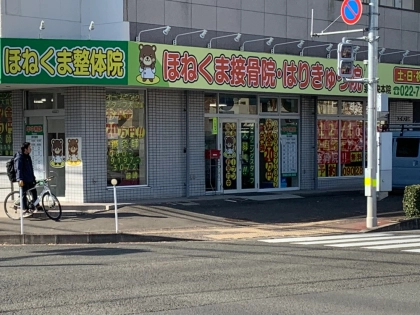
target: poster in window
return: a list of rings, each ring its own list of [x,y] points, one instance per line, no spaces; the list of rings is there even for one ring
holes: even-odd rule
[[[66,138],[67,147],[66,154],[66,162],[68,166],[74,167],[81,166],[82,164],[82,140],[79,136],[79,138]]]

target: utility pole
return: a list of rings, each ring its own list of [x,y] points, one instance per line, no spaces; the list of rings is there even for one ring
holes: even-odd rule
[[[367,207],[366,228],[372,228],[377,226],[377,196],[376,192],[377,172],[377,141],[376,137],[377,133],[377,110],[376,106],[377,96],[377,90],[378,46],[378,14],[379,16],[378,4],[379,0],[372,0],[369,4],[369,23],[368,46],[368,122],[368,133],[367,144],[368,148],[367,157],[367,168],[365,171],[365,194],[367,198]]]

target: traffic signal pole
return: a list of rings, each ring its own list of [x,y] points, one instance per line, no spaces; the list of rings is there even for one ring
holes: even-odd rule
[[[378,79],[377,75],[378,63],[378,42],[379,38],[378,33],[379,27],[378,22],[379,18],[379,0],[370,0],[369,7],[369,21],[368,36],[353,38],[349,38],[343,37],[342,43],[351,43],[352,40],[360,40],[368,42],[368,78],[347,78],[343,76],[343,81],[352,82],[359,82],[368,84],[368,99],[367,116],[368,120],[367,131],[367,155],[365,159],[367,160],[364,177],[365,195],[367,198],[366,228],[372,228],[377,226],[377,175],[378,171],[377,148],[377,93]],[[311,27],[311,37],[318,36],[324,36],[337,34],[350,33],[365,32],[367,29],[358,29],[341,31],[325,32],[336,20],[325,29],[319,33],[315,33],[313,29],[313,10],[312,8]],[[360,10],[363,3],[359,0],[344,0],[342,6],[350,6],[350,2],[354,3],[358,2],[358,9]],[[339,61],[338,72],[341,73],[341,66]],[[341,52],[337,50],[338,59]]]
[[[377,196],[376,192],[377,166],[377,141],[376,137],[377,133],[377,109],[376,105],[377,97],[377,87],[378,81],[377,77],[378,59],[378,6],[379,0],[372,0],[369,4],[369,23],[368,46],[368,110],[367,114],[368,118],[367,148],[368,146],[367,159],[367,168],[365,171],[365,178],[364,182],[365,188],[365,194],[367,198],[367,208],[366,227],[369,228],[377,227]]]

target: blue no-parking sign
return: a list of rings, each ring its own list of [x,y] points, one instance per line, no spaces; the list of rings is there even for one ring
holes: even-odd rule
[[[341,7],[341,15],[344,22],[349,25],[353,25],[357,23],[360,20],[362,13],[363,8],[361,0],[344,0]]]

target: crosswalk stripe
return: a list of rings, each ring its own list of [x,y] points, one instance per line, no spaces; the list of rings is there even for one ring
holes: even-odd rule
[[[413,235],[411,236],[396,236],[389,240],[374,241],[364,242],[349,243],[343,244],[332,244],[326,245],[324,246],[337,247],[354,247],[361,246],[359,247],[365,246],[376,245],[387,244],[391,244],[402,243],[408,238],[414,238],[418,237],[417,235]]]
[[[411,252],[420,253],[420,249],[413,249],[411,250],[403,250],[401,251],[407,252]]]
[[[359,234],[337,235],[328,236],[310,237],[302,237],[290,238],[272,239],[260,240],[261,242],[272,243],[287,243],[298,242],[322,240],[344,239],[365,238],[369,238],[376,237],[382,235],[384,236],[393,235],[389,233],[370,233],[368,234]]]
[[[415,247],[420,246],[420,242],[419,241],[420,239],[412,239],[410,240],[406,240],[403,244],[389,245],[370,246],[366,247],[362,247],[362,248],[369,249],[375,249],[379,250],[384,249],[397,249],[402,248]]]
[[[353,242],[366,241],[374,241],[391,239],[395,239],[397,237],[393,236],[378,236],[380,237],[364,238],[360,238],[341,240],[336,240],[318,241],[300,242],[296,242],[296,244],[303,245],[316,245],[329,244],[344,243],[348,243],[349,241]],[[419,237],[417,236],[407,236],[407,238],[415,237]]]

